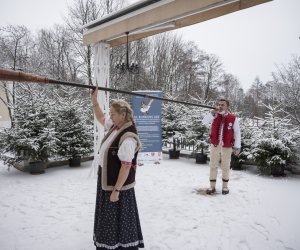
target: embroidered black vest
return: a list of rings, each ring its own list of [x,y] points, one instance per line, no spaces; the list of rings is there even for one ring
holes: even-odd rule
[[[101,169],[101,184],[103,190],[113,190],[118,178],[119,172],[122,164],[118,156],[119,145],[125,138],[130,137],[137,139],[137,148],[139,150],[141,144],[135,129],[131,122],[128,122],[118,131],[113,140],[108,146],[108,147],[105,151],[103,165]],[[121,190],[126,190],[132,188],[135,184],[135,180],[136,166],[138,151],[137,150],[132,161],[132,166],[130,169],[129,174]],[[102,144],[109,136],[113,132],[114,128],[112,128],[103,139]]]
[[[107,165],[108,163],[107,170],[107,184],[110,186],[114,186],[117,181],[119,172],[121,167],[121,162],[118,157],[119,143],[121,138],[126,132],[130,132],[135,133],[135,130],[133,126],[130,127],[122,131],[115,139],[112,143],[108,151],[107,160]],[[131,184],[135,182],[136,162],[138,152],[136,152],[132,161],[132,166],[130,169],[128,177],[125,182],[124,186]]]

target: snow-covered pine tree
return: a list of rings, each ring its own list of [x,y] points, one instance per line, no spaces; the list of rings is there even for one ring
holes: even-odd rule
[[[261,124],[260,129],[261,130],[260,134],[253,143],[249,157],[253,157],[253,158],[258,165],[258,170],[263,174],[274,174],[279,169],[283,171],[285,167],[293,158],[296,145],[296,141],[299,140],[299,131],[291,124],[290,120],[287,116],[283,116],[284,113],[281,108],[279,103],[279,105],[264,105],[269,110],[264,119],[259,119],[259,123]]]
[[[245,117],[241,117],[243,118],[240,118],[241,138],[241,147],[242,151],[238,157],[240,162],[246,162],[247,160],[254,161],[253,156],[251,153],[253,145],[257,139],[261,138],[262,134],[262,131],[256,125],[256,120],[249,118]]]
[[[173,143],[173,148],[175,152],[177,147],[176,143],[177,139],[185,134],[186,124],[186,118],[184,106],[180,104],[168,102],[164,102],[162,106],[162,134],[163,142],[166,143]],[[177,99],[172,96],[167,94],[166,98],[171,99]]]
[[[87,155],[92,152],[93,138],[93,129],[91,125],[88,125],[89,109],[85,108],[88,106],[87,101],[80,95],[78,95],[78,89],[70,87],[65,86],[61,86],[59,92],[59,96],[57,93],[57,98],[56,111],[57,113],[55,125],[56,129],[58,142],[57,141],[58,151],[58,155],[66,159],[74,159],[82,157]]]
[[[56,147],[55,145],[56,141],[54,128],[50,114],[50,101],[44,90],[37,85],[25,84],[19,84],[16,90],[16,100],[14,109],[15,125],[14,127],[3,130],[0,135],[1,139],[1,157],[7,165],[12,165],[25,159],[29,161],[40,161],[47,162],[50,156],[55,153]]]
[[[189,144],[193,146],[194,150],[194,151],[204,153],[204,150],[207,150],[209,146],[209,130],[202,122],[203,117],[206,111],[204,109],[196,107],[190,107],[186,108],[186,123],[187,121],[186,128],[186,138]]]

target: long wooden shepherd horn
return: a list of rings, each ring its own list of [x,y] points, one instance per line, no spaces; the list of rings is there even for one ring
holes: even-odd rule
[[[55,84],[64,85],[83,88],[94,89],[96,88],[96,86],[81,84],[73,82],[64,81],[52,79],[46,77],[23,72],[0,68],[0,80],[9,81],[28,82],[32,82],[50,84]],[[216,108],[211,106],[206,105],[193,103],[182,101],[175,100],[159,97],[137,93],[127,91],[108,88],[104,87],[99,87],[98,85],[98,89],[100,90],[119,93],[131,95],[145,97],[143,98],[155,99],[164,101],[171,102],[200,107],[212,109]]]

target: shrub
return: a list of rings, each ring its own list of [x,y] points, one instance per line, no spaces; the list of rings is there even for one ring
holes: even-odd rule
[[[286,146],[282,140],[278,139],[271,138],[267,138],[265,139],[261,139],[256,142],[253,148],[252,153],[254,161],[257,163],[258,169],[260,173],[268,175],[272,174],[275,169],[276,168],[280,166],[285,166],[292,154],[291,149],[287,146]]]

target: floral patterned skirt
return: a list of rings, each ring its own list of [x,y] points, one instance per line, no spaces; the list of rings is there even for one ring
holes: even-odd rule
[[[104,191],[101,186],[101,176],[99,173],[98,177],[96,202],[94,226],[94,237],[93,237],[95,246],[108,249],[128,248],[136,246],[140,248],[144,248],[143,238],[140,223],[134,188],[128,190],[120,191],[119,197],[119,201],[115,202],[110,202],[111,191]]]

